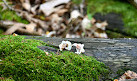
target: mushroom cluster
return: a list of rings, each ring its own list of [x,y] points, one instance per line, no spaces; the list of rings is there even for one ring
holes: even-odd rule
[[[76,52],[74,53],[79,54],[80,54],[85,52],[84,48],[84,44],[79,44],[81,43],[77,44],[79,43],[70,44],[72,43],[69,41],[62,41],[62,42],[59,46],[60,51],[63,51],[63,49],[70,50],[71,50],[72,46],[75,46],[76,48]]]

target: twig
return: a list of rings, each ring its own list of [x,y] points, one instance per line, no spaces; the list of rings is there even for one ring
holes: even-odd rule
[[[42,35],[37,32],[29,32],[25,29],[21,28],[18,28],[16,31],[21,34],[33,35],[37,36],[41,36]],[[12,22],[0,21],[0,27],[6,29],[8,29],[12,26],[10,25],[17,24],[17,23]],[[10,34],[8,33],[3,33],[6,34]],[[22,24],[21,22],[20,24]],[[12,31],[13,31],[13,30],[12,29]]]
[[[8,9],[13,11],[14,9],[8,5],[8,3],[4,0],[2,0],[4,3],[8,8]]]
[[[82,0],[81,4],[80,5],[80,11],[84,17],[84,10],[85,4],[85,0]]]

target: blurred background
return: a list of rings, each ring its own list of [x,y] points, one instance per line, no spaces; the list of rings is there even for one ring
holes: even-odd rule
[[[27,35],[40,36],[51,37],[72,38],[137,38],[137,0],[1,0],[0,3],[0,34],[9,35]]]

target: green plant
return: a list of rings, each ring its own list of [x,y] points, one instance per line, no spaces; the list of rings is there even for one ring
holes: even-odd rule
[[[24,39],[24,37],[22,36],[5,36],[1,35],[0,38],[0,59],[3,61],[0,61],[0,75],[1,73],[0,77],[10,77],[14,79],[12,80],[23,81],[32,81],[32,80],[36,81],[40,81],[45,80],[45,81],[50,80],[48,81],[55,80],[65,81],[70,80],[76,80],[80,81],[82,80],[93,81],[91,80],[97,81],[101,78],[106,76],[109,74],[109,70],[108,69],[103,63],[96,60],[95,58],[86,56],[84,55],[79,55],[75,54],[72,52],[65,51],[61,52],[60,53],[59,55],[52,53],[51,53],[48,55],[46,55],[44,51],[43,51],[36,47],[40,45],[45,45],[47,44],[41,41],[29,39]]]

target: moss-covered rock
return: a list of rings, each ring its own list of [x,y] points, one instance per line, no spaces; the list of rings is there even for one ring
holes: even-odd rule
[[[65,81],[69,80],[73,80],[81,81],[79,80],[88,81],[93,81],[91,80],[97,81],[101,78],[106,77],[108,77],[107,76],[109,72],[108,68],[102,63],[98,61],[92,57],[90,57],[83,55],[79,55],[75,54],[72,52],[65,51],[60,53],[59,55],[52,53],[48,55],[46,55],[44,51],[41,50],[36,46],[45,45],[47,44],[43,42],[42,41],[29,39],[24,39],[24,36],[5,36],[1,35],[0,38],[0,59],[3,61],[0,61],[0,75],[1,73],[0,77],[4,77],[7,78],[11,77],[13,80],[20,81],[30,81],[34,80],[37,81],[41,81],[46,80],[44,81],[50,80],[48,81],[55,80]]]

